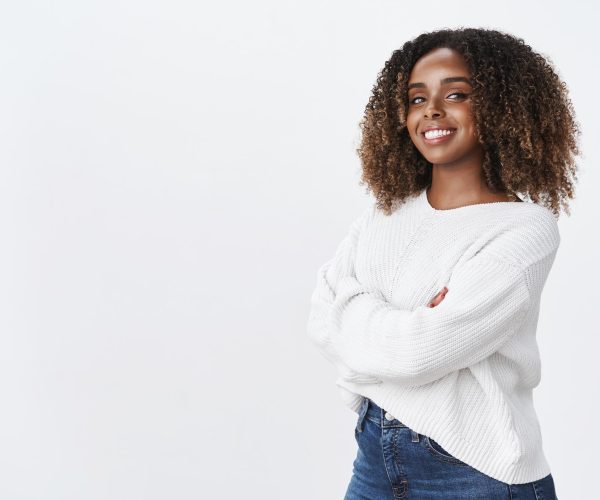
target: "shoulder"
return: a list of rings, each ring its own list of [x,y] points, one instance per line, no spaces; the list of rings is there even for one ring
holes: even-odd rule
[[[557,249],[560,244],[560,233],[557,218],[550,209],[528,201],[526,208],[514,222],[512,229],[517,236],[526,237],[531,241],[532,249],[538,248],[545,253],[551,252]]]
[[[509,215],[498,216],[485,244],[481,249],[482,252],[522,269],[548,258],[553,259],[560,245],[561,239],[557,219],[552,211],[543,206],[529,202],[524,202]]]
[[[362,233],[373,218],[376,212],[376,204],[370,201],[368,201],[363,207],[358,209],[350,219],[347,228],[347,232],[353,239],[358,238],[361,233]]]
[[[362,209],[359,209],[352,222],[352,226],[357,229],[362,230],[372,222],[374,218],[380,216],[381,212],[377,206],[377,202],[369,199]]]
[[[375,202],[369,200],[362,209],[359,209],[358,213],[353,222],[354,225],[358,226],[363,227],[369,223],[377,213],[377,207]]]

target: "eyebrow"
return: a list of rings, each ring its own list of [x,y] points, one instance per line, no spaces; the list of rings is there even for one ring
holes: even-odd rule
[[[470,84],[468,85],[472,85],[471,81],[467,78],[462,76],[457,76],[453,77],[449,77],[439,80],[442,85],[447,83],[460,82],[464,82]],[[424,83],[420,82],[417,82],[409,84],[407,90],[418,87],[419,87],[423,88],[427,86]]]

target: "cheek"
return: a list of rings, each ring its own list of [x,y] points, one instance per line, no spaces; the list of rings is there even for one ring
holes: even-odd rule
[[[469,109],[466,109],[455,115],[455,119],[461,124],[461,128],[463,129],[467,136],[476,136],[476,130],[473,118],[471,114]]]
[[[462,123],[466,125],[466,127],[470,129],[475,127],[474,126],[474,119],[472,111],[470,105],[464,107],[464,109],[461,109],[459,113],[459,118]]]
[[[413,139],[416,134],[416,132],[417,120],[413,113],[409,113],[406,120],[406,124],[409,134]]]

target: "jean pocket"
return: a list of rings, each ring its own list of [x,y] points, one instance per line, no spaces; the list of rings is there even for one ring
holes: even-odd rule
[[[428,450],[433,456],[442,461],[459,465],[468,465],[463,462],[449,453],[437,442],[431,438],[425,435],[424,440],[425,445]]]

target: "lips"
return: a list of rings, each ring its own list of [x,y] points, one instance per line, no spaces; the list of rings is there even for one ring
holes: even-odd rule
[[[449,140],[455,135],[456,129],[452,128],[445,128],[447,129],[439,128],[432,128],[428,129],[421,134],[423,138],[424,143],[430,145],[434,145],[445,142]],[[438,137],[428,138],[424,134],[429,130],[447,130],[451,131],[450,133],[437,136]]]

